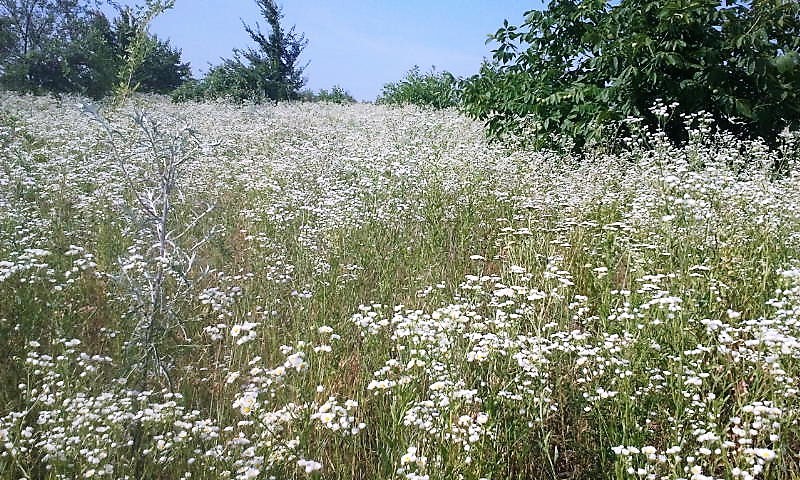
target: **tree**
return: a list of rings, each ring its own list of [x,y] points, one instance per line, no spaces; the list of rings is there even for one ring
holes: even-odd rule
[[[554,134],[566,134],[581,143],[600,136],[604,128],[629,116],[644,118],[653,127],[660,121],[649,109],[658,101],[678,104],[676,113],[667,121],[666,132],[677,143],[685,137],[681,115],[705,110],[714,117],[717,127],[745,136],[760,136],[771,141],[786,126],[796,127],[800,121],[800,4],[792,0],[619,0],[552,0],[547,10],[526,12],[523,26],[509,25],[508,21],[489,39],[497,42],[493,63],[484,65],[479,74],[466,81],[463,96],[466,112],[484,120],[493,135],[528,129],[540,143],[546,144]]]
[[[306,65],[298,65],[299,58],[308,43],[304,34],[295,32],[295,26],[286,31],[281,24],[283,14],[274,0],[256,0],[262,16],[270,26],[268,34],[263,33],[258,23],[252,27],[243,22],[244,28],[256,45],[245,50],[235,49],[233,59],[224,59],[222,64],[213,67],[202,81],[190,84],[176,91],[173,97],[176,101],[195,99],[228,98],[237,101],[249,100],[259,102],[269,99],[275,101],[297,99],[300,90],[307,81],[302,75]]]
[[[86,12],[86,6],[78,0],[0,0],[0,22],[4,31],[0,40],[2,44],[2,62],[0,82],[9,88],[28,91],[37,91],[41,89],[51,89],[62,92],[66,87],[66,81],[61,73],[61,67],[59,55],[63,48],[79,36],[78,27],[81,18]]]
[[[334,85],[330,90],[326,89],[321,89],[316,92],[310,89],[305,89],[299,92],[298,93],[298,99],[305,102],[320,102],[340,104],[348,104],[357,103],[357,100],[343,87],[339,85]]]
[[[285,32],[280,22],[283,17],[281,10],[274,0],[256,0],[261,14],[270,26],[269,35],[263,34],[258,23],[253,28],[243,22],[245,30],[256,44],[257,48],[249,48],[245,51],[237,51],[248,63],[250,68],[256,72],[267,97],[276,100],[284,100],[296,98],[297,92],[302,88],[306,81],[302,76],[305,66],[298,65],[299,57],[308,43],[304,35],[295,32],[295,25]]]
[[[6,17],[0,17],[0,70],[6,64],[8,58],[15,50],[18,40],[13,31],[13,26],[10,19]],[[2,75],[2,69],[0,72]]]
[[[99,98],[105,96],[113,87],[116,81],[119,57],[113,41],[113,31],[107,18],[99,12],[90,12],[79,25],[81,35],[79,41],[72,41],[62,46],[59,51],[53,54],[60,66],[60,76],[64,85],[60,88],[46,88],[50,91],[78,93],[93,98]],[[59,73],[54,71],[49,78],[59,79]]]
[[[117,7],[119,15],[111,22],[101,11],[90,8],[88,3],[77,0],[0,0],[0,76],[0,83],[7,88],[27,92],[77,93],[95,98],[105,96],[111,92],[126,65],[125,59],[135,39],[141,38],[140,52],[142,57],[130,75],[130,82],[144,92],[168,93],[190,77],[189,65],[180,61],[181,52],[148,32],[138,32],[141,12],[136,12],[129,8]]]
[[[0,0],[0,17],[8,38],[13,40],[12,52],[17,56],[24,57],[30,53],[40,51],[48,47],[54,39],[70,38],[76,17],[82,13],[84,6],[77,0]]]
[[[125,58],[130,52],[137,38],[141,38],[143,45],[139,45],[141,57],[130,74],[130,82],[142,92],[169,93],[188,80],[191,75],[190,64],[181,62],[181,51],[172,47],[169,42],[160,40],[157,36],[145,31],[139,33],[146,12],[134,12],[130,7],[118,8],[118,15],[114,21],[114,26],[112,34],[115,53],[119,59]],[[164,5],[153,4],[157,7],[151,11],[158,12],[171,8],[171,2]]]

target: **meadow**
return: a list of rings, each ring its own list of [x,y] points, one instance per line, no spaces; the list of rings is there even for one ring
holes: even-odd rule
[[[142,96],[122,108],[92,106],[79,99],[1,95],[0,108],[0,478],[15,479],[495,479],[800,479],[800,171],[797,164],[800,135],[786,131],[776,148],[714,132],[702,116],[694,117],[689,142],[676,148],[664,134],[636,130],[616,153],[598,146],[583,156],[513,148],[486,141],[482,125],[452,110],[314,103],[244,106],[210,103],[173,105],[163,98]],[[671,110],[663,105],[654,111],[666,120]]]

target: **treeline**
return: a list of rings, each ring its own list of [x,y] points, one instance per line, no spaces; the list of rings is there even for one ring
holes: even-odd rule
[[[258,24],[243,26],[255,45],[250,48],[233,50],[231,59],[224,59],[200,79],[192,79],[190,64],[182,61],[180,50],[146,31],[150,13],[170,8],[175,1],[159,2],[148,0],[141,8],[124,7],[113,1],[85,0],[0,0],[0,87],[26,93],[74,93],[98,99],[108,95],[122,83],[140,92],[171,94],[176,101],[217,99],[222,98],[237,102],[250,101],[254,102],[288,100],[325,101],[340,103],[355,102],[354,98],[340,86],[314,92],[302,89],[307,80],[302,76],[306,66],[299,59],[308,42],[304,35],[282,25],[282,13],[275,0],[255,0],[268,27],[264,32]],[[104,12],[103,6],[116,12],[111,18]]]
[[[127,56],[132,47],[141,24],[142,11],[116,5],[117,14],[112,20],[96,5],[80,0],[0,0],[0,84],[3,88],[29,93],[75,93],[95,98],[106,96],[114,89],[123,72]],[[190,78],[190,65],[181,61],[181,52],[168,42],[149,34],[144,37],[146,55],[132,74],[131,81],[143,92],[169,93]]]

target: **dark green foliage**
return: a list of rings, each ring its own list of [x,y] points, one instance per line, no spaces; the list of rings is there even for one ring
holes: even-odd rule
[[[254,27],[244,24],[244,28],[257,46],[244,50],[234,50],[234,59],[225,59],[221,65],[213,67],[201,81],[190,84],[174,92],[173,99],[177,101],[225,98],[238,102],[247,101],[261,102],[268,100],[273,101],[299,99],[299,92],[306,80],[302,75],[306,65],[299,65],[299,57],[306,46],[308,42],[303,34],[295,32],[295,26],[285,31],[280,22],[283,17],[280,9],[274,0],[256,0],[262,15],[269,25],[271,31],[267,34],[263,33],[257,23]]]
[[[397,105],[410,104],[435,108],[444,108],[457,106],[459,102],[459,81],[448,71],[438,72],[433,68],[428,73],[421,73],[418,66],[414,66],[401,81],[384,85],[382,95],[377,99],[377,103]]]
[[[64,92],[69,86],[69,72],[65,72],[63,67],[69,44],[81,37],[81,22],[86,13],[86,8],[76,0],[0,0],[0,23],[3,27],[2,40],[2,51],[0,71],[0,83],[7,88],[30,91],[45,89]]]
[[[17,44],[18,40],[13,30],[11,19],[4,17],[0,17],[0,65],[4,65],[9,57],[14,51]]]
[[[94,98],[99,98],[107,94],[114,86],[117,74],[118,51],[113,41],[113,32],[108,20],[104,15],[97,13],[92,13],[84,19],[84,23],[80,25],[81,37],[64,45],[63,49],[64,55],[60,63],[64,80],[63,88],[59,89],[51,88],[44,89],[50,91],[79,93]],[[48,78],[58,78],[58,74],[54,73]]]
[[[0,33],[0,86],[13,90],[35,93],[77,93],[99,99],[111,92],[124,65],[127,50],[136,30],[136,15],[128,8],[119,8],[119,16],[112,24],[102,12],[89,8],[88,3],[75,0],[0,0],[0,26],[4,27]],[[172,90],[189,77],[189,65],[180,61],[180,51],[154,36],[147,35],[146,56],[133,74],[133,82],[139,85],[139,91],[164,93]]]
[[[139,91],[159,93],[169,93],[189,79],[191,75],[190,64],[181,62],[181,51],[172,47],[169,43],[151,38],[151,46],[142,64],[136,71],[134,75],[134,81],[139,84]]]
[[[263,102],[270,98],[268,94],[270,85],[259,76],[257,71],[246,67],[236,60],[224,60],[222,64],[212,67],[202,80],[189,82],[183,85],[171,94],[174,101],[200,100],[217,99],[223,98],[238,103],[246,101]]]
[[[171,46],[169,42],[160,40],[155,35],[148,34],[144,36],[144,55],[141,62],[133,72],[131,82],[140,91],[158,93],[168,93],[174,90],[188,80],[191,75],[189,63],[181,63],[181,51]],[[118,58],[125,58],[136,38],[138,30],[143,22],[138,14],[129,8],[122,8],[114,22],[113,41]]]
[[[55,42],[72,39],[76,32],[75,27],[81,16],[86,11],[86,7],[78,0],[0,0],[0,23],[4,28],[4,42],[11,58],[22,57],[32,52],[43,50]]]
[[[321,89],[316,93],[310,90],[304,90],[299,93],[299,97],[302,101],[315,102],[325,102],[339,104],[343,104],[356,103],[356,100],[349,92],[339,85],[335,85],[329,90],[325,89]]]
[[[196,80],[198,79],[191,78],[182,84],[169,94],[174,102],[182,102],[196,100],[203,100],[206,88],[204,81]]]
[[[651,127],[660,121],[649,109],[659,100],[680,105],[664,127],[672,140],[679,142],[686,136],[681,115],[704,110],[712,115],[717,127],[745,136],[760,136],[772,142],[785,126],[797,127],[800,117],[800,5],[794,0],[768,0],[731,2],[720,0],[553,0],[546,11],[528,11],[521,27],[505,24],[490,38],[499,44],[494,51],[494,64],[484,64],[479,74],[465,82],[463,90],[464,109],[470,114],[486,121],[491,136],[524,132],[532,135],[541,144],[547,144],[554,135],[567,135],[579,144],[603,137],[603,129],[629,116],[644,118]]]

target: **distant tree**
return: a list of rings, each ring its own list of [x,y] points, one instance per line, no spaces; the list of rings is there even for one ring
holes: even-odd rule
[[[181,51],[172,47],[169,42],[161,40],[156,36],[146,32],[143,36],[143,54],[140,62],[131,74],[130,82],[141,92],[169,93],[188,80],[191,75],[190,64],[181,62]],[[114,49],[118,58],[125,58],[137,36],[141,21],[138,14],[128,7],[118,8],[118,16],[114,19],[113,38]]]
[[[87,10],[85,4],[77,0],[0,0],[0,24],[4,27],[0,39],[2,51],[0,73],[0,83],[9,88],[28,91],[50,90],[57,91],[68,91],[69,83],[61,72],[63,49],[81,35],[79,25]]]
[[[745,136],[760,136],[770,141],[786,126],[797,126],[800,121],[800,3],[795,0],[552,0],[545,11],[528,11],[521,27],[506,23],[490,38],[498,43],[492,64],[485,64],[480,73],[465,83],[463,94],[465,111],[486,121],[491,134],[516,131],[523,127],[544,144],[557,135],[571,136],[579,144],[591,138],[602,138],[603,128],[629,116],[644,118],[651,127],[662,121],[649,111],[657,99],[679,105],[665,127],[669,136],[678,143],[686,136],[680,115],[704,110],[714,117],[717,127]]]
[[[299,58],[308,43],[304,35],[295,32],[295,25],[286,32],[280,22],[283,17],[281,10],[274,0],[255,0],[262,15],[269,25],[270,31],[268,35],[263,34],[258,23],[253,27],[244,24],[245,30],[256,44],[256,48],[249,48],[244,51],[237,52],[258,75],[261,80],[266,96],[274,100],[284,100],[294,98],[306,81],[302,76],[305,66],[298,64]]]
[[[308,102],[323,102],[341,104],[348,104],[357,102],[355,98],[345,89],[338,85],[334,85],[330,90],[326,89],[321,89],[317,92],[307,89],[298,92],[298,98],[303,101]]]
[[[356,99],[346,90],[342,87],[338,85],[334,85],[330,90],[324,89],[320,89],[316,95],[315,101],[317,101],[340,104],[356,103]]]
[[[14,51],[18,41],[14,33],[12,24],[10,19],[6,17],[0,17],[0,69],[6,64],[7,60]],[[0,72],[2,75],[2,69]]]
[[[10,49],[17,57],[24,57],[31,53],[44,50],[50,46],[53,42],[70,38],[75,21],[85,10],[85,5],[78,0],[0,0],[0,17],[4,27],[6,40],[10,40]]]
[[[63,45],[58,55],[61,71],[64,81],[64,87],[60,89],[48,88],[52,91],[67,91],[80,94],[94,98],[99,98],[110,92],[116,81],[119,55],[113,42],[113,33],[109,20],[100,12],[91,12],[77,27],[80,34],[79,40],[72,41]],[[52,78],[58,78],[58,74],[53,73]]]
[[[264,89],[260,88],[262,80],[254,69],[246,68],[237,60],[227,59],[220,64],[212,67],[201,80],[188,82],[177,89],[172,93],[173,101],[180,101],[216,99],[224,99],[239,103],[247,101],[261,102],[269,99]]]
[[[119,15],[112,24],[102,11],[91,8],[89,3],[81,0],[0,0],[0,76],[0,85],[13,90],[32,92],[78,93],[96,98],[109,94],[116,84],[132,41],[136,37],[137,17],[130,8],[118,8]],[[139,91],[165,93],[171,91],[190,77],[189,65],[180,61],[180,51],[145,31],[141,62],[132,73],[131,82],[139,86]]]
[[[271,100],[275,101],[296,99],[306,80],[302,75],[306,65],[299,65],[299,58],[308,43],[304,34],[295,32],[295,26],[286,31],[281,24],[282,13],[275,0],[256,0],[262,16],[267,22],[270,28],[269,32],[265,34],[257,23],[252,27],[243,22],[245,30],[255,42],[255,46],[244,50],[235,49],[233,59],[224,59],[223,63],[211,69],[203,80],[176,91],[173,97],[176,101],[193,99],[228,98],[237,101],[260,101]]]

